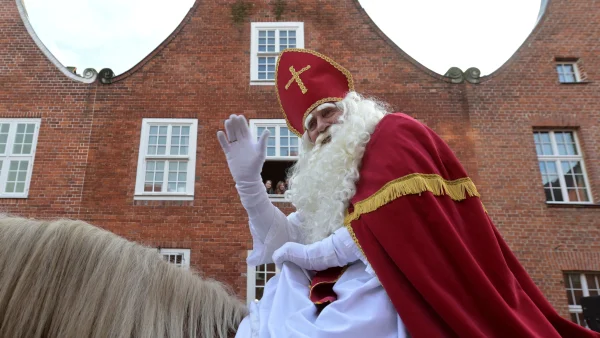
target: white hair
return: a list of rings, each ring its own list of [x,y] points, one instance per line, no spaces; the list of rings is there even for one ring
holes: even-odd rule
[[[80,221],[66,220],[42,221],[13,217],[0,217],[0,337],[181,337],[227,337],[236,330],[246,312],[246,307],[219,282],[201,278],[193,272],[165,262],[157,251],[126,240],[114,234]]]
[[[291,189],[286,192],[286,196],[303,216],[305,220],[301,228],[304,243],[313,243],[328,236],[338,229],[343,226],[343,219],[350,200],[356,192],[356,183],[359,178],[359,170],[366,146],[377,124],[388,113],[387,106],[373,99],[364,98],[355,92],[349,92],[343,100],[334,104],[343,112],[338,123],[330,126],[327,132],[320,134],[313,145],[308,138],[307,132],[303,136],[302,151],[297,162],[289,172]],[[332,140],[326,144],[321,142],[330,135]]]

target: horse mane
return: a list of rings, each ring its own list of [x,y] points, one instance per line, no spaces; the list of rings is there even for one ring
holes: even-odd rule
[[[63,219],[50,221],[44,221],[5,216],[0,218],[0,337],[171,337],[226,337],[237,329],[246,312],[246,307],[222,284],[216,281],[202,278],[192,271],[182,269],[163,260],[158,251],[126,240],[110,232],[81,221]]]

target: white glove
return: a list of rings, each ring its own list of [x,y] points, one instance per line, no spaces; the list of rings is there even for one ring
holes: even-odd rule
[[[304,245],[297,243],[289,242],[283,245],[282,247],[275,251],[272,258],[278,268],[282,267],[283,262],[291,262],[307,270],[321,271],[333,267],[341,267],[361,259],[357,255],[357,249],[344,244],[342,237],[350,237],[347,229],[343,226],[333,234],[326,238],[318,242],[312,244]]]
[[[226,156],[229,168],[234,180],[236,183],[243,182],[262,182],[260,175],[266,156],[266,146],[269,135],[269,131],[265,130],[256,143],[253,139],[246,120],[244,116],[231,115],[229,119],[224,122],[226,134],[222,131],[218,131],[217,136],[223,150]]]

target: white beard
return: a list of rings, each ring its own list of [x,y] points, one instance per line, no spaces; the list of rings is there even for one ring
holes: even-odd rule
[[[301,228],[302,242],[308,244],[324,239],[343,226],[344,216],[350,200],[356,194],[356,183],[359,178],[359,170],[366,146],[376,126],[387,112],[384,105],[372,100],[364,99],[352,91],[345,99],[335,104],[342,110],[343,114],[340,118],[340,123],[330,126],[329,130],[318,137],[314,146],[309,142],[306,135],[303,138],[303,151],[300,155],[299,160],[290,172],[290,190],[286,191],[286,196],[294,205],[304,218]],[[330,134],[332,140],[325,144],[320,143]]]

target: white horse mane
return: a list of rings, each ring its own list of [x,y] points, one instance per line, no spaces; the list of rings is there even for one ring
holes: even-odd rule
[[[171,337],[226,337],[236,331],[246,312],[246,307],[221,283],[200,277],[192,271],[185,270],[164,261],[157,250],[128,241],[114,234],[81,221],[67,220],[42,221],[13,217],[0,217],[0,337]]]

